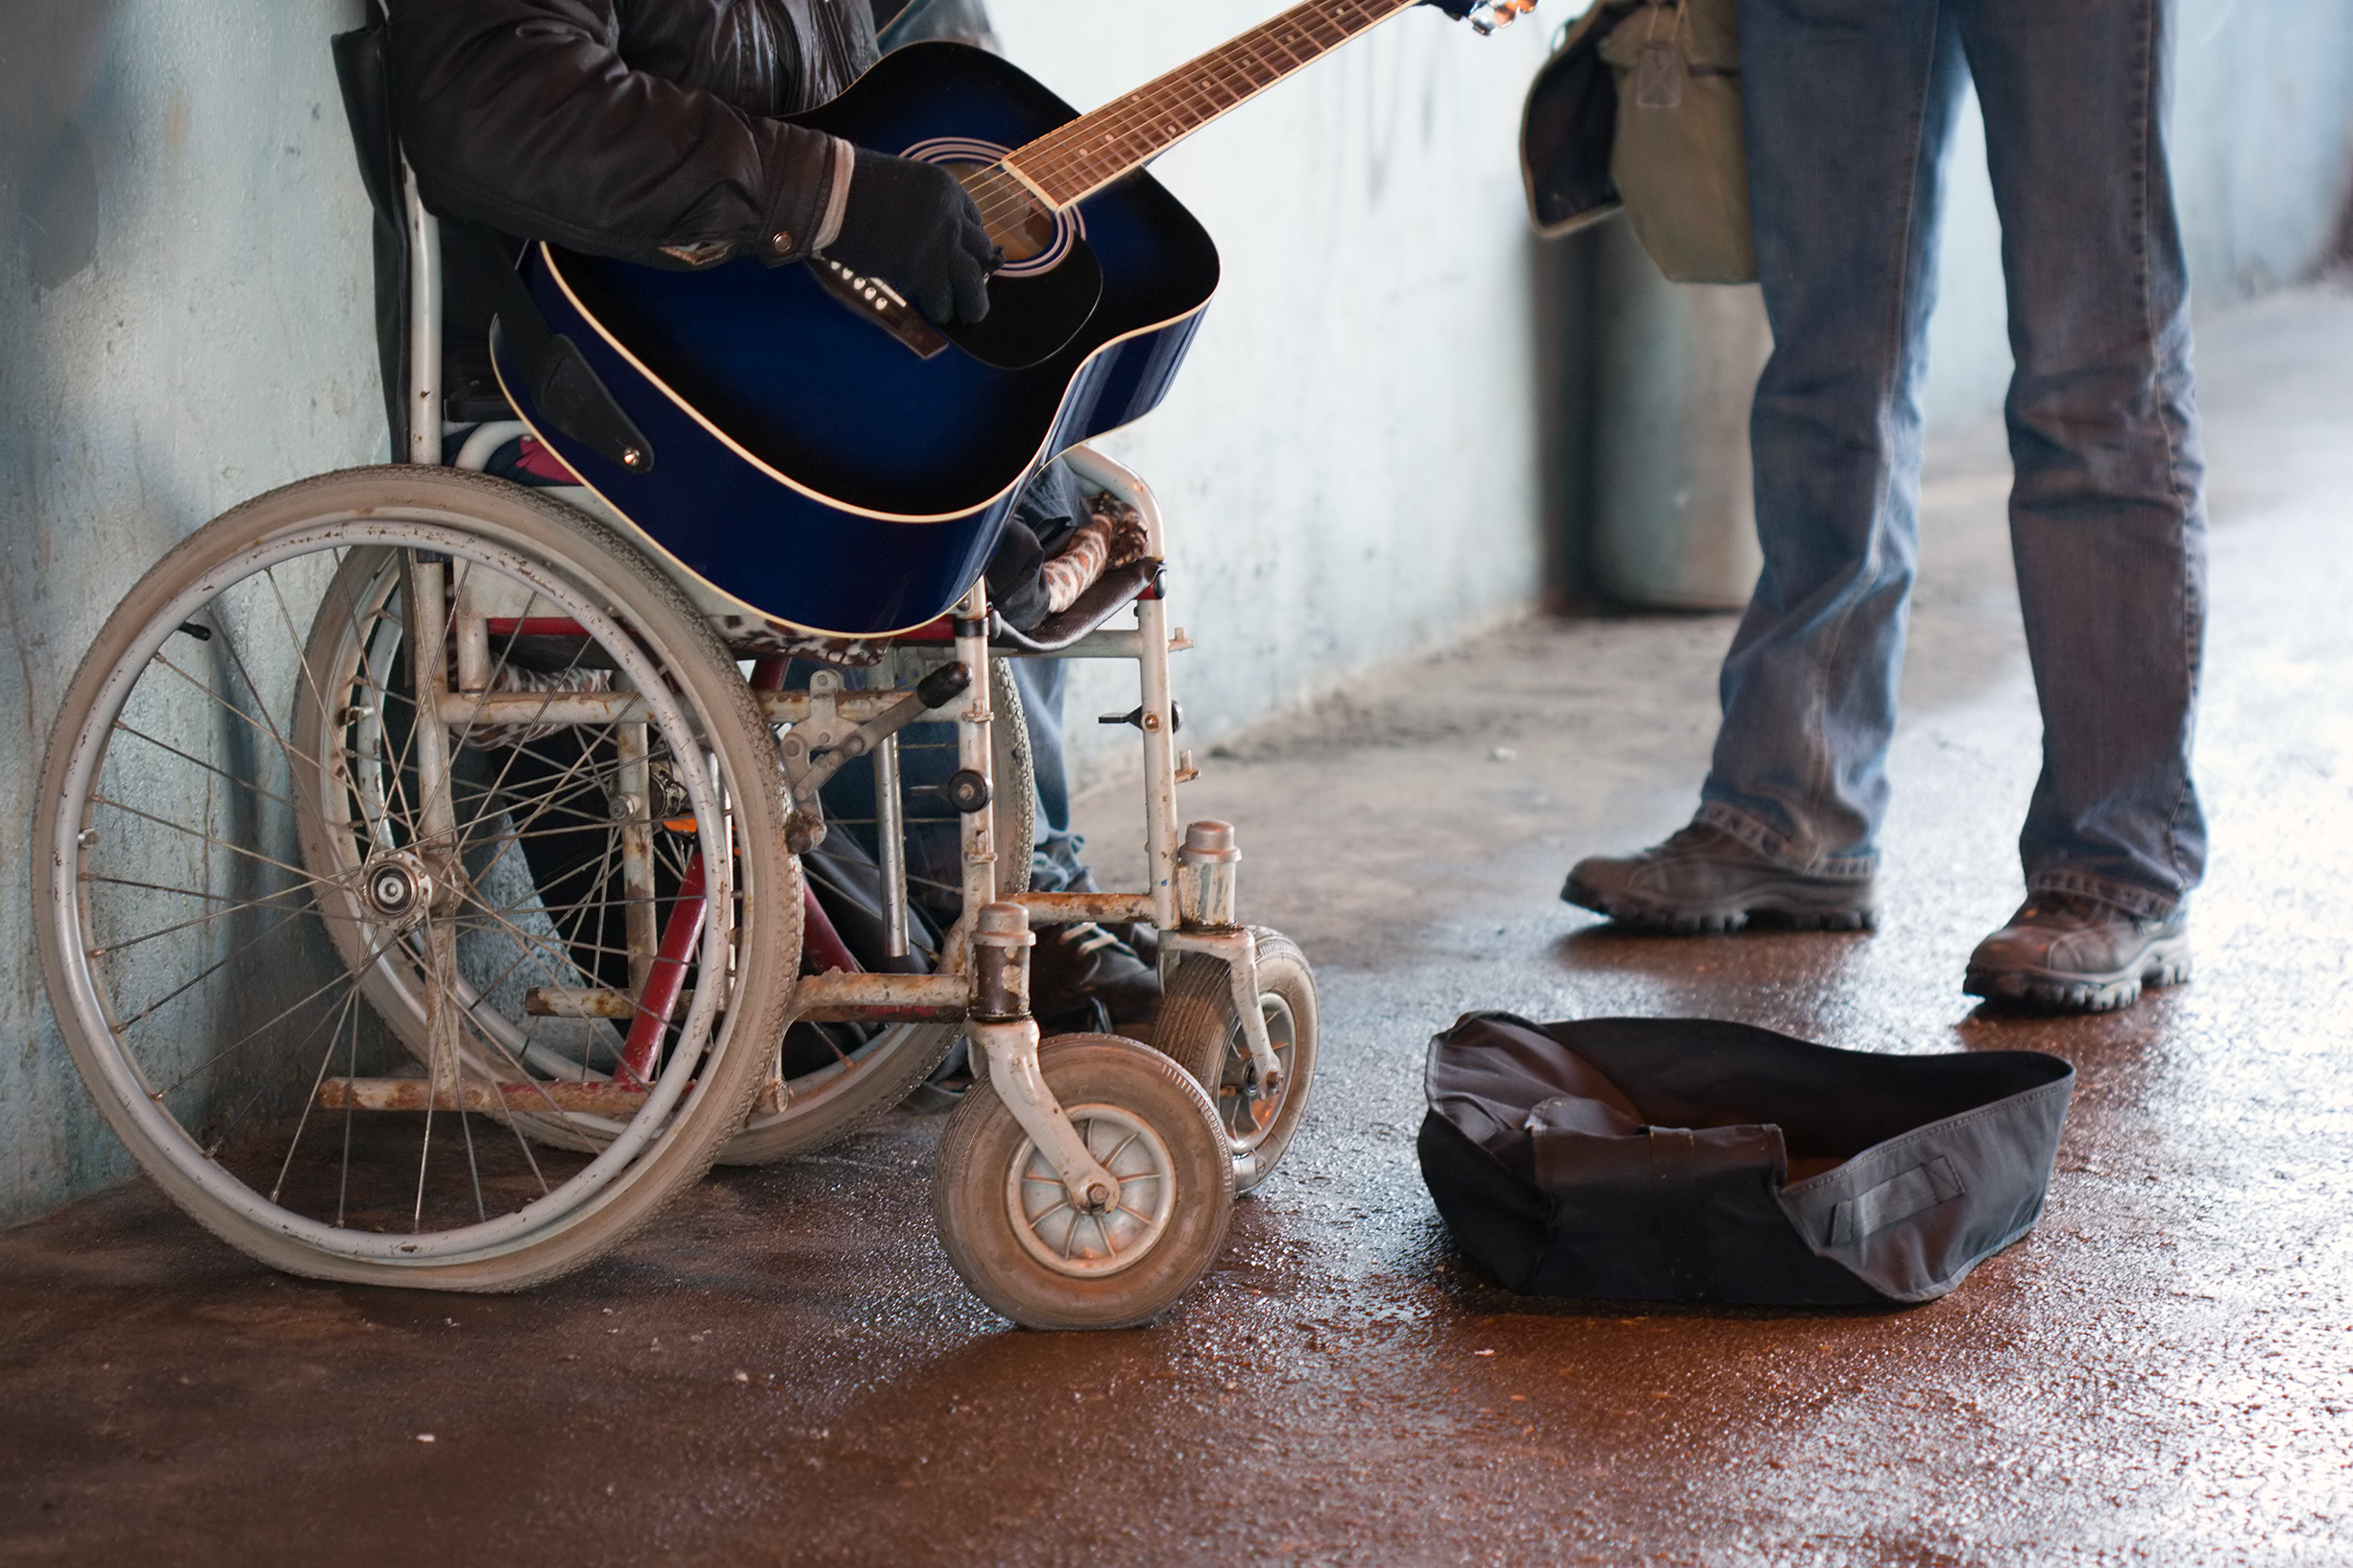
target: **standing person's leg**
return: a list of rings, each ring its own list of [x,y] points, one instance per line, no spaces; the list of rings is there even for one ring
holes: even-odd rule
[[[2171,0],[1956,0],[1965,45],[1979,84],[2003,248],[2016,374],[2005,410],[2016,473],[2010,517],[2022,608],[2045,726],[2043,763],[2020,843],[2029,899],[2018,917],[1973,954],[1966,987],[1977,994],[2083,1009],[2123,1005],[2148,981],[2181,979],[2188,970],[2181,899],[2202,877],[2206,833],[2189,765],[2205,598],[2202,474],[2193,397],[2186,272],[2171,185],[2165,127]]]
[[[1623,920],[1685,929],[1727,929],[1757,913],[1805,925],[1854,928],[1872,920],[1876,832],[1887,803],[1884,774],[1914,563],[1925,332],[1933,299],[1942,157],[1964,81],[1956,36],[1938,0],[1742,0],[1739,17],[1751,201],[1759,271],[1776,346],[1757,391],[1751,423],[1762,574],[1721,673],[1723,719],[1695,823],[1651,853],[1580,862],[1563,896]]]

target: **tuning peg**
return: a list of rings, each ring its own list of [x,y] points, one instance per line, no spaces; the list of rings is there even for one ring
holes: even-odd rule
[[[1467,17],[1475,31],[1484,36],[1511,24],[1518,15],[1533,12],[1538,0],[1483,0]]]

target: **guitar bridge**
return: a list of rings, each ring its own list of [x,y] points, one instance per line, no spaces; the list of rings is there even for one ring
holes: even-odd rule
[[[846,306],[884,329],[923,359],[930,359],[947,347],[950,341],[906,300],[882,279],[861,276],[829,257],[813,256],[808,264],[819,284]]]

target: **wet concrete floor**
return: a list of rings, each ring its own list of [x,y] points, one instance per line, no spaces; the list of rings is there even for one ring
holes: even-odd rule
[[[2215,827],[2215,872],[2196,903],[2197,979],[2112,1018],[2062,1021],[1980,1015],[1957,988],[1965,953],[2018,900],[2014,844],[2039,736],[2004,557],[1998,431],[1948,439],[1936,457],[1879,934],[1636,938],[1553,901],[1570,859],[1656,839],[1687,816],[1708,746],[1724,616],[1528,624],[1384,675],[1213,755],[1185,806],[1242,825],[1246,907],[1299,938],[1320,967],[1325,1048],[1314,1115],[1284,1169],[1238,1212],[1219,1268],[1160,1325],[1091,1338],[1013,1332],[963,1293],[930,1235],[925,1187],[938,1123],[906,1117],[816,1159],[711,1179],[654,1234],[592,1271],[519,1298],[439,1297],[313,1285],[272,1275],[212,1242],[139,1184],[0,1235],[0,1562],[716,1562],[2335,1563],[2353,1552],[2353,293],[2308,289],[2217,317],[2200,340],[2215,512],[2212,642],[2199,764]],[[1413,1166],[1419,1064],[1428,1034],[1474,1005],[1551,1018],[1637,1012],[1731,1017],[1867,1050],[2038,1048],[2078,1066],[2075,1103],[2042,1226],[1940,1303],[1904,1311],[1691,1310],[1519,1298],[1479,1283],[1450,1247]],[[1087,803],[1103,864],[1130,853],[1132,804],[1102,794]]]

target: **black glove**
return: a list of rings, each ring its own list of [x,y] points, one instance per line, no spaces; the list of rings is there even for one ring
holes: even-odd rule
[[[838,235],[825,248],[826,255],[860,274],[886,279],[935,324],[979,323],[987,313],[986,275],[1003,260],[969,195],[944,167],[859,149]]]

